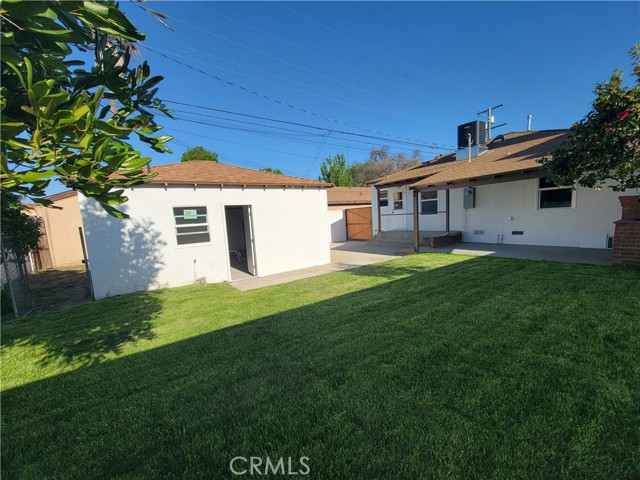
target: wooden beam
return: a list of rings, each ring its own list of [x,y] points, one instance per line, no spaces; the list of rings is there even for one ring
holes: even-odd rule
[[[457,188],[462,188],[472,186],[477,186],[510,182],[531,179],[543,178],[549,176],[548,172],[537,169],[537,170],[528,171],[523,173],[519,172],[512,174],[503,174],[497,178],[494,176],[489,176],[463,180],[457,181],[452,181],[440,184],[430,185],[417,185],[413,187],[419,191],[436,191]]]
[[[446,232],[449,233],[450,231],[450,190],[446,188],[445,193],[446,191],[445,197],[446,227]]]
[[[379,187],[376,187],[377,197],[377,209],[378,229],[378,233],[382,233],[381,220],[381,208],[380,204],[381,198],[381,191]]]
[[[417,190],[413,190],[413,219],[414,241],[414,252],[419,252],[420,245],[419,224],[419,213],[418,209],[419,205],[418,198],[419,193]]]

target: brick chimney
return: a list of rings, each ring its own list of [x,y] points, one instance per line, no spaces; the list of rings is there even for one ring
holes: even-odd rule
[[[620,265],[640,266],[640,195],[618,197],[622,207],[622,215],[621,219],[615,222],[615,228],[613,252],[613,265]]]

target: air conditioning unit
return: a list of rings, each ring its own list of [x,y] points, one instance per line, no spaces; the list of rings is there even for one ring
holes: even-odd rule
[[[470,146],[472,147],[486,144],[486,126],[484,122],[478,120],[458,126],[458,149],[465,149]],[[471,135],[471,145],[469,145],[469,135]]]

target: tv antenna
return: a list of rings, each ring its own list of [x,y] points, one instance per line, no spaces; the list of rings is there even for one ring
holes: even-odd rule
[[[492,130],[492,125],[495,120],[493,114],[494,110],[504,106],[503,103],[492,107],[489,107],[485,110],[482,111],[477,114],[479,116],[486,113],[487,115],[487,140],[490,140],[492,138],[491,134]],[[495,129],[506,125],[508,123],[503,123],[493,127]]]

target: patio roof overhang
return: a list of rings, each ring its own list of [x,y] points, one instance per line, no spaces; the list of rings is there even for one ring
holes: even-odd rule
[[[410,188],[421,192],[445,190],[485,185],[504,183],[509,182],[547,177],[549,174],[543,168],[532,168],[511,172],[498,173],[489,175],[438,181],[439,182],[430,183],[428,178],[410,185]]]

